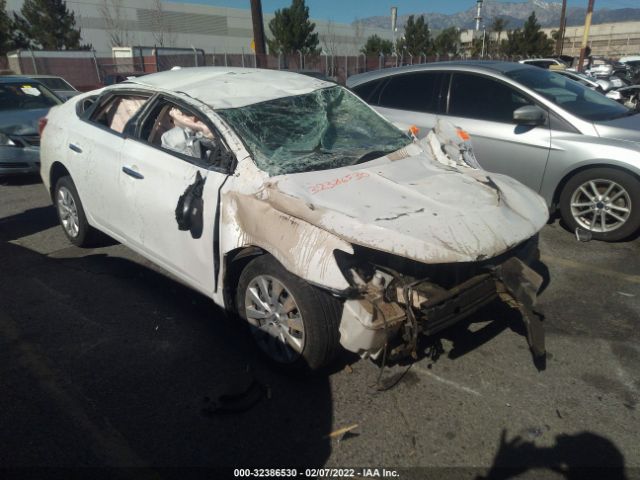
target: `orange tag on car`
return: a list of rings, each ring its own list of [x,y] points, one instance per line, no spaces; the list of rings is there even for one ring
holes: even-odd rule
[[[419,132],[419,128],[417,126],[413,125],[412,124],[409,128],[409,132],[414,136],[417,136]]]
[[[457,134],[460,139],[464,141],[468,141],[470,138],[470,136],[467,132],[463,130],[458,128],[457,130]]]

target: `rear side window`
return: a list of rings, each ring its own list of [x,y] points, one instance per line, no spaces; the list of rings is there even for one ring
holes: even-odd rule
[[[122,133],[127,123],[140,109],[149,98],[141,95],[116,95],[97,108],[91,116],[90,121],[106,127],[118,133]]]
[[[383,88],[380,97],[379,106],[390,108],[428,113],[437,113],[440,111],[441,87],[442,80],[445,74],[441,72],[417,72],[393,76]]]
[[[518,91],[507,85],[492,79],[478,75],[455,73],[451,85],[449,105],[449,115],[491,121],[507,123],[513,123],[513,111],[521,107],[534,104]]]
[[[364,101],[372,105],[377,105],[378,103],[379,94],[380,86],[388,79],[384,78],[373,80],[373,81],[362,84],[351,89],[357,95]]]
[[[53,90],[76,90],[71,85],[61,78],[57,77],[42,77],[38,79],[44,85]]]

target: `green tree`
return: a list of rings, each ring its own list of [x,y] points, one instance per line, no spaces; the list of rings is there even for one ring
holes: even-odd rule
[[[460,31],[455,27],[450,27],[441,31],[434,40],[433,45],[433,49],[436,54],[443,55],[459,55],[460,39]]]
[[[419,16],[416,20],[414,15],[410,15],[405,26],[405,30],[404,37],[398,40],[396,47],[398,53],[402,55],[403,51],[417,57],[422,54],[430,54],[432,51],[432,47],[429,29],[423,15]]]
[[[522,54],[532,56],[547,56],[553,53],[553,41],[547,37],[545,33],[541,31],[541,27],[536,18],[535,12],[532,12],[525,23],[522,30],[521,45]]]
[[[81,31],[76,26],[75,16],[73,12],[69,11],[64,0],[25,0],[19,15],[14,13],[14,36],[18,43],[28,43],[22,47],[36,48],[49,50],[88,49],[90,45],[81,45]]]
[[[268,40],[269,49],[273,53],[291,54],[295,53],[299,50],[304,54],[313,53],[317,53],[319,43],[318,34],[314,33],[315,27],[315,23],[309,21],[309,9],[305,4],[305,0],[292,0],[291,7],[276,10],[274,18],[270,21],[269,26],[273,38]]]
[[[12,49],[12,25],[11,20],[6,11],[6,0],[0,0],[0,55],[5,55],[8,51]]]
[[[497,37],[494,49],[495,53],[500,53],[501,39],[502,34],[504,31],[509,21],[501,17],[496,17],[491,26],[491,31],[497,33]]]
[[[375,34],[368,38],[364,46],[360,51],[366,55],[378,55],[380,52],[386,55],[391,54],[393,49],[393,45],[392,41],[382,38]]]
[[[547,56],[553,53],[553,41],[541,30],[534,11],[533,11],[521,29],[517,29],[507,32],[507,39],[503,41],[501,47],[503,52],[508,55],[533,56]]]

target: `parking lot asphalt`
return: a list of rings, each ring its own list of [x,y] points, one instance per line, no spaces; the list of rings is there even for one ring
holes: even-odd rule
[[[640,239],[619,243],[579,242],[555,222],[541,231],[542,267],[546,279],[538,306],[545,317],[548,356],[545,370],[539,371],[533,364],[518,314],[497,302],[485,308],[466,324],[443,333],[439,355],[423,356],[409,367],[398,365],[383,371],[383,383],[401,378],[394,387],[382,392],[376,387],[379,369],[374,363],[345,355],[328,373],[307,378],[294,378],[270,367],[257,352],[241,327],[201,294],[189,290],[122,245],[114,244],[91,250],[73,248],[63,236],[46,191],[37,178],[6,181],[0,187],[0,429],[0,467],[77,466],[148,467],[162,475],[163,467],[206,466],[401,467],[406,478],[437,478],[446,472],[457,478],[508,478],[495,467],[512,467],[525,478],[576,478],[595,467],[611,467],[617,470],[598,471],[601,478],[635,478],[640,476],[640,413]]]

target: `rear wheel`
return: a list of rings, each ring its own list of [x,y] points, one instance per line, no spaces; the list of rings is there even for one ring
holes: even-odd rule
[[[90,245],[94,238],[96,231],[88,224],[84,210],[75,186],[70,176],[64,176],[59,179],[56,184],[54,194],[54,199],[59,220],[65,234],[70,242],[79,247],[85,247]]]
[[[252,335],[258,346],[271,360],[283,366],[297,370],[316,370],[329,364],[339,350],[339,333],[338,328],[342,305],[337,299],[290,273],[270,255],[264,255],[251,261],[243,271],[240,278],[236,298],[237,310],[242,318],[246,320]]]
[[[580,172],[572,177],[565,186],[560,197],[560,209],[563,220],[569,229],[573,232],[578,227],[589,231],[594,239],[606,241],[617,241],[625,239],[635,233],[640,227],[640,181],[632,175],[623,171],[610,168],[596,168]]]

